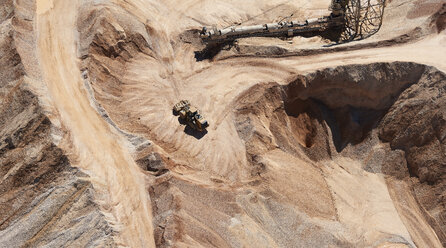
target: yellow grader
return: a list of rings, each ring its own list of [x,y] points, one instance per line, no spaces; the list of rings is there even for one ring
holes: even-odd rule
[[[202,132],[206,131],[205,130],[209,125],[208,121],[204,119],[204,118],[200,113],[200,111],[196,108],[192,106],[188,100],[181,100],[181,101],[174,105],[173,109],[174,113],[179,115],[180,120],[186,122],[188,126],[189,126],[193,129]]]

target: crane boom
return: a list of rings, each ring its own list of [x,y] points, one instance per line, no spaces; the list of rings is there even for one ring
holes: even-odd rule
[[[303,34],[304,33],[317,32],[321,32],[330,28],[341,27],[344,25],[344,19],[343,15],[335,16],[330,15],[325,17],[319,18],[309,19],[302,22],[298,21],[289,21],[274,23],[269,23],[261,25],[231,27],[223,29],[211,28],[203,27],[200,36],[203,41],[207,43],[217,43],[236,40],[240,38],[255,37],[290,37]]]
[[[337,33],[336,40],[349,41],[356,39],[363,39],[377,32],[382,24],[382,19],[384,11],[385,0],[333,0],[330,6],[331,14],[320,18],[308,19],[304,21],[282,21],[275,23],[270,23],[247,26],[236,26],[220,29],[213,27],[203,27],[200,33],[200,37],[203,42],[210,44],[230,42],[240,38],[255,37],[278,37],[309,36],[321,35],[322,36],[333,33]]]

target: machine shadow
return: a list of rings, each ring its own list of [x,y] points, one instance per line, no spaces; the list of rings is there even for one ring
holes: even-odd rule
[[[211,60],[222,50],[230,50],[233,46],[234,45],[234,41],[227,41],[229,42],[217,43],[212,43],[206,44],[205,48],[199,51],[195,51],[195,58],[197,62],[199,62],[205,60]]]
[[[212,43],[207,43],[203,49],[198,51],[194,51],[196,61],[198,62],[206,60],[211,60],[218,54],[223,50],[229,50],[235,46],[237,39],[233,40],[219,43],[218,42]],[[305,33],[301,33],[301,34],[290,37],[284,36],[279,36],[275,37],[271,36],[270,38],[276,38],[284,40],[289,39],[293,37],[298,36],[306,38],[309,38],[318,36],[324,39],[329,40],[334,43],[328,45],[324,45],[323,47],[328,46],[334,46],[346,43],[341,41],[341,35],[344,30],[343,28],[338,28],[336,29],[327,30],[321,31],[313,31]]]
[[[192,136],[198,140],[199,140],[205,136],[208,132],[209,131],[205,130],[201,132],[196,130],[192,128],[188,125],[186,124],[185,128],[184,129],[184,133],[188,134],[188,135]]]
[[[179,117],[178,116],[178,121],[181,125],[185,125],[184,132],[185,133],[188,135],[192,136],[198,140],[204,137],[208,132],[205,128],[205,130],[201,132],[194,129],[189,126],[186,120],[182,119]],[[174,111],[173,111],[174,115],[179,115]]]

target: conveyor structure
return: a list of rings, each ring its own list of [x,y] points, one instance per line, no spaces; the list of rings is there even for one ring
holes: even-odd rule
[[[385,0],[333,0],[330,7],[331,15],[318,18],[309,19],[302,21],[283,21],[276,23],[271,23],[247,26],[234,26],[221,29],[215,27],[203,27],[199,37],[206,43],[221,43],[233,41],[237,39],[251,37],[279,37],[308,36],[319,35],[324,32],[332,30],[338,32],[338,41],[348,41],[365,38],[377,32],[382,24],[382,19],[384,11]]]

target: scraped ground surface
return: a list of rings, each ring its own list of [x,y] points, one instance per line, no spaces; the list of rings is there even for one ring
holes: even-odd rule
[[[196,35],[201,26],[226,27],[240,22],[246,25],[278,21],[293,14],[293,19],[303,20],[328,14],[329,0],[307,1],[130,0],[124,1],[0,0],[0,49],[1,81],[0,211],[0,247],[32,246],[221,247],[444,247],[446,243],[446,36],[446,5],[440,0],[388,1],[380,31],[368,39],[330,46],[331,42],[318,37],[286,40],[274,38],[249,38],[217,51],[212,59],[197,60],[197,54],[205,48]],[[185,98],[200,109],[210,125],[205,134],[186,128],[172,112],[172,105]],[[46,142],[29,141],[38,134]],[[41,157],[56,158],[43,163]],[[28,213],[39,217],[33,221]],[[21,181],[24,173],[30,178]],[[83,206],[71,206],[76,201]]]

